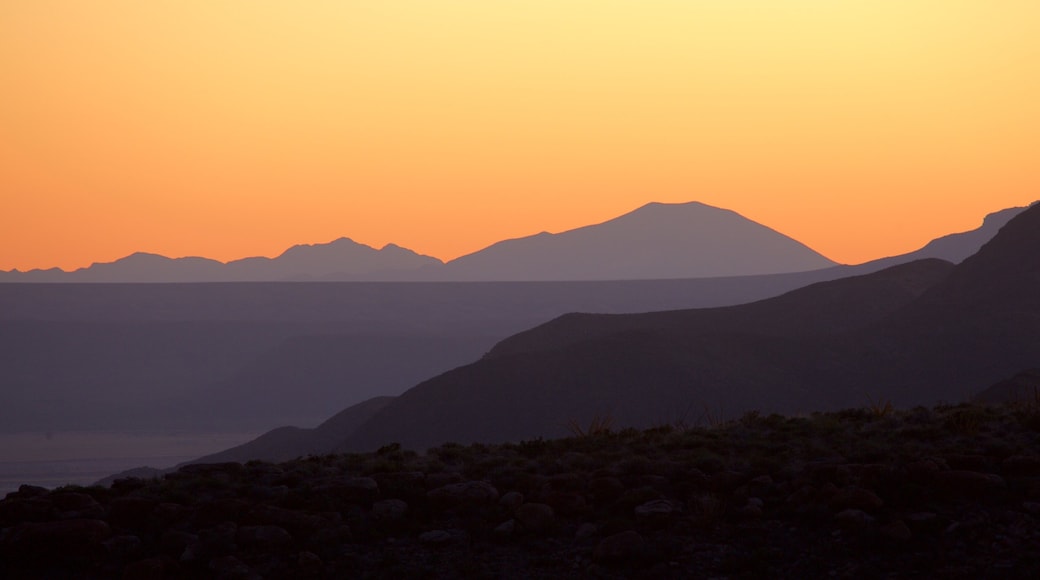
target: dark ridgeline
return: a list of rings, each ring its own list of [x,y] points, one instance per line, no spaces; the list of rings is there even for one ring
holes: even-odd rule
[[[715,310],[629,315],[568,315],[504,341],[479,361],[425,381],[396,399],[344,442],[341,450],[368,450],[393,441],[419,449],[444,442],[495,442],[564,434],[567,420],[587,424],[597,415],[610,414],[619,425],[648,426],[678,419],[695,420],[705,409],[731,416],[750,410],[794,413],[863,405],[869,398],[889,400],[898,406],[965,400],[970,394],[1026,368],[1036,367],[1040,350],[1040,205],[1035,205],[1012,220],[976,254],[955,267],[936,260],[918,261],[869,275],[818,284],[763,302]]]

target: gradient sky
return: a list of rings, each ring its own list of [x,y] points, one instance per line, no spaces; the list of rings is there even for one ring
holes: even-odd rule
[[[915,249],[938,235],[975,228],[985,213],[1040,198],[1040,3],[1035,0],[152,0],[1,0],[0,5],[0,268],[79,267],[140,251],[230,259],[279,253],[290,245],[347,237],[378,247],[390,241],[447,260],[501,239],[601,222],[651,201],[699,201],[731,209],[798,239],[837,261],[853,263]]]

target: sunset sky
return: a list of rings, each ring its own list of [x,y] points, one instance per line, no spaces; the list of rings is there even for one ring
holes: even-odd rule
[[[836,261],[853,263],[916,249],[935,236],[975,228],[986,213],[1040,199],[1040,2],[1033,0],[80,0],[1,0],[0,5],[0,269],[75,268],[141,251],[229,259],[279,253],[293,244],[325,242],[343,236],[378,247],[391,242],[447,260],[501,239],[598,223],[652,201],[699,201],[733,210],[800,240]]]

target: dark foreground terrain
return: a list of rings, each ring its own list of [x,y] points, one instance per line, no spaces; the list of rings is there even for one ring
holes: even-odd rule
[[[0,578],[319,578],[328,577],[419,578],[477,577],[532,578],[567,577],[891,577],[1040,577],[1040,405],[1034,401],[998,406],[964,405],[896,411],[881,403],[866,408],[798,417],[749,415],[721,424],[706,412],[698,428],[676,423],[644,431],[611,429],[608,419],[571,427],[575,437],[490,446],[444,444],[421,455],[390,445],[374,453],[307,457],[279,464],[259,462],[192,465],[158,480],[121,479],[110,487],[23,488],[0,502]]]

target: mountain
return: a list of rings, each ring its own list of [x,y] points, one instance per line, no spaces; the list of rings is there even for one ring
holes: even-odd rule
[[[832,337],[861,329],[904,306],[947,275],[954,266],[936,259],[906,264],[873,274],[817,284],[765,301],[733,307],[628,315],[570,314],[501,342],[482,359],[424,382],[406,392],[345,441],[343,449],[367,449],[393,441],[419,448],[441,442],[506,441],[562,434],[568,420],[589,421],[597,414],[613,416],[619,424],[643,426],[680,419],[692,421],[707,408],[732,412],[749,405],[790,411],[814,409],[830,402],[805,389],[805,375],[821,364],[833,364],[827,351],[840,352],[841,343]]]
[[[645,426],[682,419],[690,422],[705,414],[735,415],[750,410],[793,413],[863,405],[873,397],[903,406],[958,400],[1040,361],[1040,205],[1035,204],[1008,222],[979,252],[956,266],[934,260],[918,261],[863,276],[814,285],[774,299],[731,308],[636,315],[569,315],[503,341],[481,360],[426,381],[404,393],[343,442],[341,450],[370,449],[395,440],[408,447],[422,447],[443,442],[504,441],[562,434],[568,421],[586,424],[598,415],[611,415],[620,425]]]
[[[973,230],[951,234],[934,239],[918,250],[897,256],[879,259],[871,262],[876,267],[886,267],[900,263],[927,258],[936,258],[948,261],[956,264],[973,255],[987,242],[1010,220],[1028,208],[1026,207],[1012,207],[986,215],[981,226]]]
[[[200,257],[172,258],[139,252],[110,263],[98,263],[69,273],[59,269],[0,272],[0,282],[187,282],[314,281],[539,281],[707,278],[821,271],[841,267],[799,242],[730,211],[695,202],[676,204],[651,203],[607,222],[554,234],[546,233],[500,242],[447,263],[389,243],[379,250],[343,237],[327,244],[295,245],[276,258],[254,257],[224,263]],[[988,215],[979,229],[938,238],[915,252],[874,261],[806,279],[806,283],[869,272],[923,258],[938,258],[957,263],[978,250],[1001,226],[1026,208],[1010,208]]]
[[[338,280],[379,280],[401,278],[403,272],[411,272],[442,265],[441,260],[419,254],[391,243],[378,250],[345,237],[325,244],[299,245],[291,247],[276,258],[256,257],[246,258],[225,263],[200,257],[170,258],[159,255],[139,252],[110,263],[99,263],[67,273],[59,269],[0,272],[0,281],[39,282],[234,282],[323,280],[332,277]]]
[[[287,461],[308,454],[328,454],[358,428],[394,399],[389,396],[380,396],[350,406],[313,429],[304,429],[293,427],[281,427],[270,431],[251,441],[239,446],[200,458],[190,463],[199,463],[246,462],[250,460],[261,460],[274,462]]]
[[[753,275],[815,270],[835,266],[834,262],[796,241],[731,211],[694,202],[679,204],[650,203],[634,211],[603,223],[554,234],[544,232],[531,236],[499,242],[487,248],[448,262],[441,275],[446,279],[462,281],[660,279]]]
[[[232,261],[227,264],[230,281],[263,281],[325,279],[332,276],[339,280],[374,280],[393,279],[400,273],[443,264],[440,260],[420,254],[390,243],[378,250],[345,237],[326,244],[302,245],[293,246],[274,259],[258,257]]]

